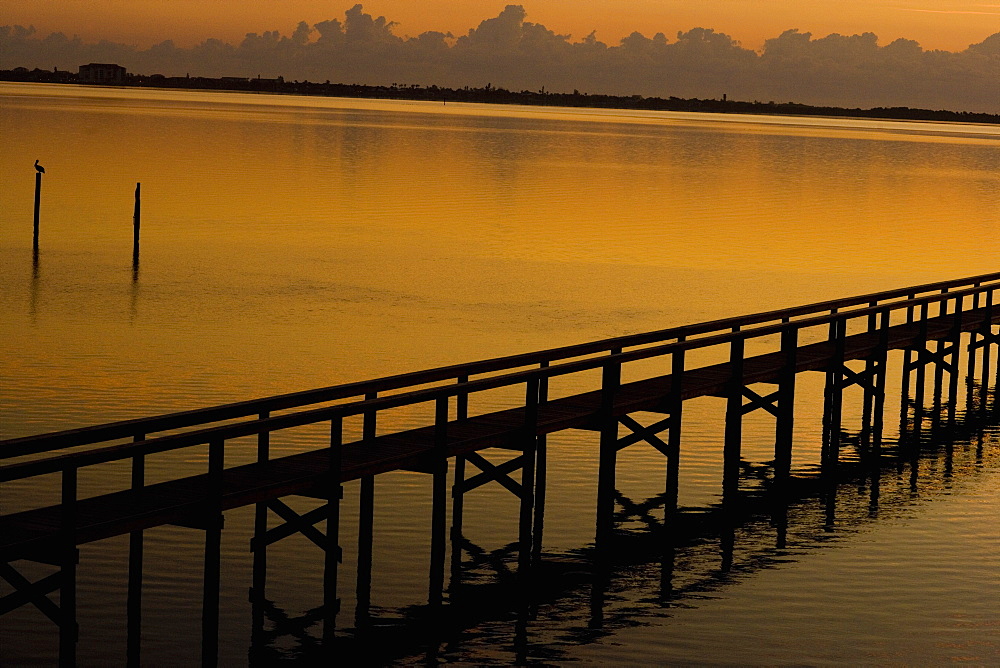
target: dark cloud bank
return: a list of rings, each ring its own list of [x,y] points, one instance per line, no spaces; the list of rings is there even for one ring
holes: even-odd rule
[[[846,36],[835,34],[820,38],[792,29],[766,41],[761,52],[745,49],[729,35],[698,27],[669,39],[661,33],[649,38],[637,32],[610,46],[592,34],[577,40],[526,20],[524,7],[513,4],[460,37],[433,31],[414,37],[397,37],[392,21],[365,13],[358,4],[347,12],[344,21],[333,19],[310,26],[302,21],[288,36],[275,31],[248,34],[238,46],[211,39],[187,49],[166,41],[145,49],[109,42],[89,43],[57,33],[43,37],[30,28],[7,26],[0,28],[0,68],[29,67],[72,69],[87,62],[117,62],[135,73],[204,76],[256,76],[381,85],[396,83],[454,87],[491,85],[510,89],[631,95],[693,97],[787,102],[850,107],[910,107],[1000,113],[1000,32],[960,52],[925,50],[915,41],[900,39],[880,47],[874,33]]]

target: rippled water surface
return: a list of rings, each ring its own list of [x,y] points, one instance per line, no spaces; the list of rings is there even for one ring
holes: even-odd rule
[[[1000,247],[1000,128],[974,125],[554,109],[0,84],[0,341],[0,439],[315,387],[996,270]],[[475,664],[582,661],[600,663],[992,663],[1000,658],[999,444],[993,415],[984,430],[926,434],[918,459],[846,476],[835,492],[809,493],[789,508],[787,537],[780,544],[773,515],[755,509],[728,539],[712,526],[677,548],[671,590],[664,592],[662,561],[643,542],[643,523],[633,518],[607,586],[595,588],[589,565],[597,466],[595,434],[570,432],[551,437],[544,548],[555,567],[525,627],[489,586],[503,579],[488,563],[469,572],[484,601],[448,632],[437,659]],[[420,637],[399,621],[426,603],[431,483],[424,474],[400,472],[378,477],[372,599],[382,660],[409,663],[427,655]],[[142,652],[150,665],[190,665],[199,655],[202,533],[176,526],[147,530]],[[83,546],[79,587],[82,664],[123,662],[127,538]],[[321,604],[322,555],[298,535],[271,548],[268,595],[274,604],[264,656],[313,656],[320,624],[281,625]],[[723,399],[703,399],[686,406],[679,501],[690,517],[708,516],[719,500]],[[251,509],[227,512],[223,546],[221,658],[229,666],[248,662]],[[1,663],[49,665],[57,649],[55,629],[37,610],[24,608],[0,617]],[[485,487],[466,498],[466,534],[487,553],[517,540],[516,502],[505,490]],[[799,379],[795,466],[805,475],[818,461],[822,383],[817,374]],[[663,491],[663,459],[653,449],[637,446],[622,452],[617,487],[637,504]],[[357,485],[348,485],[344,510],[341,626],[353,638]],[[7,510],[51,501],[50,481],[0,486],[0,507]],[[768,461],[773,423],[755,414],[747,419],[744,453],[752,465]],[[204,466],[203,450],[150,458],[150,478]],[[32,258],[33,160],[45,165],[39,255]],[[84,472],[80,491],[93,494],[128,475],[125,467],[100,466]],[[132,267],[132,195],[137,181],[143,192],[141,260]],[[275,454],[322,443],[322,429],[303,429],[274,442]],[[890,358],[889,425],[899,405],[899,357]],[[859,407],[848,402],[846,428],[854,429]],[[47,566],[19,564],[28,575],[45,575]],[[254,457],[250,442],[231,462]],[[305,512],[315,503],[297,498],[289,503]]]

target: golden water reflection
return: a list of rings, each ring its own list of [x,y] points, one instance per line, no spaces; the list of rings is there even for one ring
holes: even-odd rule
[[[1000,129],[986,126],[837,119],[782,118],[514,107],[4,84],[1,116],[8,144],[0,156],[3,274],[7,318],[4,332],[15,352],[3,362],[17,403],[54,386],[87,393],[128,392],[128,404],[89,419],[107,419],[138,405],[153,409],[262,394],[614,335],[995,269],[1000,209]],[[34,158],[46,165],[39,264],[34,278],[27,265]],[[141,271],[130,273],[132,192],[143,183]]]

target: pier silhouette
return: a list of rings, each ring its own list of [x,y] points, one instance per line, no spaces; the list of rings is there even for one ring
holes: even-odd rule
[[[268,546],[296,533],[306,536],[323,554],[324,585],[319,606],[301,624],[322,623],[321,649],[337,651],[339,521],[344,482],[360,480],[356,627],[363,629],[368,618],[376,477],[400,469],[423,472],[432,479],[431,547],[427,610],[440,612],[445,606],[446,547],[451,541],[452,605],[469,565],[506,564],[469,542],[462,533],[464,495],[489,482],[503,486],[518,499],[518,531],[506,549],[517,570],[503,574],[515,594],[537,581],[542,549],[548,434],[578,428],[600,434],[593,549],[566,567],[589,573],[593,583],[591,624],[601,627],[608,568],[622,549],[609,549],[623,540],[616,524],[626,520],[642,522],[657,536],[652,549],[662,557],[662,596],[673,596],[671,550],[691,532],[678,508],[679,457],[683,456],[681,418],[686,400],[709,396],[726,398],[720,504],[698,522],[719,534],[722,572],[731,567],[734,525],[765,508],[780,529],[789,501],[828,488],[858,469],[858,460],[842,456],[848,444],[861,453],[870,481],[869,509],[879,505],[879,487],[872,463],[891,457],[903,462],[917,458],[926,429],[959,434],[972,415],[994,411],[1000,370],[999,273],[917,286],[593,342],[201,409],[0,441],[0,459],[18,459],[0,468],[0,485],[55,474],[61,479],[59,504],[0,515],[0,574],[16,591],[0,600],[0,614],[33,603],[59,627],[61,663],[74,664],[77,635],[75,581],[80,544],[129,534],[128,662],[138,666],[140,655],[143,530],[169,523],[205,532],[201,663],[214,666],[218,651],[220,548],[225,510],[255,505],[253,587],[255,647],[264,636],[263,621],[282,617],[265,595]],[[824,373],[822,455],[817,476],[799,476],[792,466],[795,379],[803,372]],[[617,453],[642,442],[664,455],[663,494],[639,502],[626,498],[615,486]],[[152,483],[145,479],[145,456],[201,446],[208,449],[208,471]],[[773,461],[754,468],[741,455],[744,416],[760,409],[775,417]],[[107,462],[131,463],[130,481],[122,488],[83,499],[78,492],[78,473],[83,468]],[[890,353],[901,352],[903,373],[899,439],[892,453],[884,451],[888,360]],[[327,447],[272,458],[271,434],[316,423],[329,426]],[[242,437],[257,437],[255,463],[226,466],[227,443]],[[860,429],[854,434],[844,429],[844,392],[854,386],[863,393]],[[391,419],[389,410],[416,406],[432,406],[434,418],[416,426]],[[593,389],[558,397],[550,389],[554,380],[565,377],[596,378]],[[476,399],[499,388],[518,392],[520,400],[476,412]],[[41,561],[59,570],[32,584],[14,566],[18,560]],[[316,508],[299,514],[281,499],[293,494],[317,500]],[[486,458],[490,448],[508,449],[514,456],[499,463]],[[692,353],[714,355],[715,362],[691,366]],[[363,421],[357,438],[344,425],[350,417]],[[659,416],[649,424],[640,423],[639,414]],[[963,367],[968,391],[958,392]],[[286,619],[278,626],[294,630],[296,622]],[[828,500],[825,511],[831,519],[835,509]],[[752,495],[743,483],[756,479]],[[452,526],[447,526],[450,495]],[[58,590],[58,604],[47,596]]]

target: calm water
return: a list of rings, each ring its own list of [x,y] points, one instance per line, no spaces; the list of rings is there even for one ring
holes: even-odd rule
[[[0,439],[289,391],[995,270],[1000,241],[1000,128],[946,124],[548,109],[1,84],[0,89],[0,341]],[[524,647],[531,661],[661,663],[990,663],[1000,659],[999,571],[1000,441],[992,428],[950,444],[930,440],[919,464],[884,470],[874,496],[869,478],[846,483],[832,501],[809,497],[789,510],[788,543],[781,549],[765,515],[738,528],[731,557],[721,556],[718,536],[707,535],[678,550],[673,597],[660,597],[659,562],[634,546],[609,582],[600,621],[595,617],[589,574],[571,565],[559,572],[521,639],[515,617],[500,606],[449,640],[438,658],[455,662],[510,664]],[[372,602],[383,626],[391,627],[426,601],[430,493],[425,475],[400,473],[379,477]],[[189,664],[198,658],[202,534],[165,526],[148,531],[143,650],[149,665]],[[593,535],[597,437],[571,432],[551,439],[545,553],[570,564],[585,563]],[[81,661],[89,666],[123,661],[126,539],[84,546],[80,567]],[[680,501],[693,515],[719,501],[723,401],[705,398],[686,408]],[[227,513],[223,560],[222,660],[229,666],[248,662],[251,512]],[[296,536],[271,548],[268,594],[282,614],[295,618],[320,604],[321,554]],[[0,618],[0,664],[50,664],[56,648],[54,628],[37,610],[24,608]],[[499,550],[517,538],[515,503],[508,493],[483,487],[466,498],[466,534],[486,551]],[[818,460],[821,377],[800,379],[795,466],[804,473]],[[651,449],[636,446],[622,453],[618,487],[637,503],[661,491],[663,461]],[[341,625],[352,626],[356,487],[347,486]],[[754,415],[747,421],[745,455],[754,464],[769,460],[771,421]],[[39,258],[31,256],[33,160],[45,164]],[[46,502],[51,490],[42,484],[0,488],[4,510]],[[309,652],[318,625],[296,635],[275,631],[269,650],[291,656]],[[138,180],[143,190],[142,254],[138,272],[131,263],[132,192]],[[203,451],[151,460],[151,477],[204,464]],[[81,479],[82,492],[92,494],[127,472],[98,466]],[[314,446],[323,435],[305,430],[274,444],[279,452]],[[393,660],[412,663],[424,650],[392,634]],[[486,587],[497,576],[484,566],[470,575]],[[899,404],[898,387],[891,386],[888,411]]]

